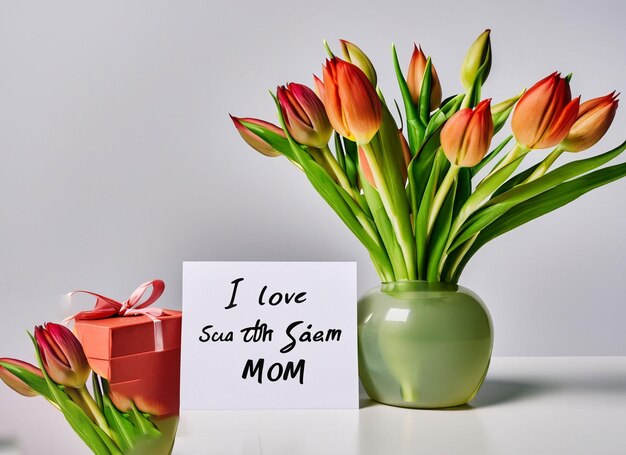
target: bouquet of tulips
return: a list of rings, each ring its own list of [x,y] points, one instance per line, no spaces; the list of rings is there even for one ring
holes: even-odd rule
[[[48,323],[43,326],[35,327],[35,334],[30,336],[34,343],[36,356],[39,367],[16,359],[0,358],[0,379],[16,392],[27,397],[41,396],[62,412],[71,427],[95,454],[109,455],[134,453],[161,437],[161,432],[156,428],[147,415],[141,412],[132,404],[130,412],[124,413],[114,404],[116,400],[127,400],[109,392],[107,381],[92,372],[80,342],[68,328],[60,324]],[[85,385],[92,374],[93,397]]]
[[[518,95],[496,104],[480,96],[492,64],[490,30],[483,32],[471,46],[461,67],[461,79],[465,91],[442,100],[442,88],[432,60],[416,45],[405,77],[401,69],[396,50],[392,47],[393,61],[404,107],[404,121],[398,126],[390,106],[377,84],[376,70],[366,54],[354,44],[341,40],[343,59],[336,57],[326,44],[329,58],[323,68],[323,78],[314,77],[315,91],[296,82],[278,87],[275,97],[280,126],[253,118],[230,117],[244,140],[257,151],[269,157],[284,156],[303,171],[316,190],[365,246],[382,281],[423,280],[456,283],[468,260],[486,243],[504,233],[568,203],[587,192],[626,175],[626,163],[596,169],[619,155],[626,147],[626,141],[609,152],[552,167],[560,154],[582,152],[597,143],[612,123],[618,102],[615,92],[580,103],[580,97],[571,99],[570,77],[554,72]],[[526,154],[542,149],[552,149],[541,162],[519,172]],[[511,134],[490,150],[493,136],[501,130],[512,112]]]

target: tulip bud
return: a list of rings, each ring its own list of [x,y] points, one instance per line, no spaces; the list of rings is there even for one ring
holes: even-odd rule
[[[333,130],[328,119],[323,103],[311,89],[303,84],[291,83],[286,86],[281,86],[277,88],[277,96],[284,118],[287,129],[293,138],[299,143],[307,146],[319,148],[327,145]]]
[[[369,143],[380,128],[382,121],[382,105],[374,88],[365,74],[357,66],[335,57],[327,61],[323,69],[324,91],[324,104],[331,124],[336,131],[343,136],[361,145]]]
[[[487,29],[477,38],[468,51],[461,69],[461,82],[467,91],[472,87],[481,67],[485,65],[481,78],[481,86],[485,82],[490,72],[492,60],[491,54],[490,33],[490,29]]]
[[[375,69],[369,58],[366,55],[359,47],[345,40],[340,40],[344,57],[345,60],[355,65],[364,72],[364,73],[370,81],[375,88],[377,84],[377,77]]]
[[[65,326],[48,322],[45,326],[37,326],[35,330],[35,339],[39,348],[42,363],[47,373],[55,383],[68,387],[79,388],[84,387],[91,371],[82,346],[74,334]]]
[[[514,106],[524,93],[525,90],[520,93],[520,94],[499,103],[491,107],[491,111],[494,124],[494,134],[496,134],[504,125],[509,116],[512,111]]]
[[[246,143],[254,149],[264,155],[270,157],[276,157],[282,154],[275,150],[272,146],[262,139],[247,127],[246,124],[253,125],[260,128],[266,129],[274,133],[283,137],[286,137],[284,131],[276,125],[258,119],[250,118],[238,118],[230,115],[232,121],[237,130]]]
[[[486,154],[490,145],[493,134],[493,122],[490,110],[490,98],[479,103],[475,109],[467,108],[459,110],[445,123],[441,131],[441,145],[446,156],[452,164],[462,167],[472,167],[478,164]]]
[[[560,73],[556,72],[538,82],[525,93],[518,102],[513,113],[511,126],[517,142],[528,149],[539,149],[553,147],[560,143],[567,135],[577,118],[579,106],[579,98],[572,100],[569,84],[565,78],[560,77]]]
[[[605,96],[589,100],[581,104],[579,110],[577,119],[562,144],[563,149],[570,152],[577,152],[585,150],[596,144],[604,135],[610,126],[614,118],[618,105],[617,95],[613,92]]]
[[[414,49],[410,63],[407,78],[407,84],[414,103],[418,104],[427,63],[427,58],[420,47],[414,45]],[[431,78],[430,105],[431,112],[440,106],[442,99],[442,90],[436,69],[431,60]]]
[[[39,394],[23,381],[5,368],[2,364],[9,365],[13,365],[29,371],[31,373],[43,378],[43,375],[40,369],[26,362],[14,359],[6,358],[0,358],[0,378],[5,384],[16,392],[27,397],[33,397],[39,395]]]

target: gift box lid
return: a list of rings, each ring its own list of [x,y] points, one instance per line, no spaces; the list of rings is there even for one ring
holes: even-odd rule
[[[87,357],[95,359],[108,359],[142,353],[156,351],[154,321],[144,314],[139,316],[113,317],[103,319],[75,320],[75,332],[85,351]],[[161,323],[163,350],[176,349],[180,348],[182,312],[173,310],[163,310],[164,314],[158,317]]]

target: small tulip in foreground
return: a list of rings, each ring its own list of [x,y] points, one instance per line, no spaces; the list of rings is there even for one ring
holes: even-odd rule
[[[327,145],[332,133],[332,128],[328,119],[323,103],[313,91],[308,87],[304,85],[295,83],[291,83],[286,86],[281,86],[277,88],[277,97],[283,113],[285,122],[287,129],[291,135],[298,143],[313,147],[322,147]]]
[[[493,136],[493,122],[490,107],[490,99],[482,101],[475,109],[468,108],[462,109],[453,115],[445,124],[441,132],[441,145],[446,156],[452,164],[462,167],[471,167],[478,164],[486,154]]]
[[[327,61],[323,69],[324,95],[324,103],[330,121],[334,129],[343,136],[361,145],[369,143],[380,128],[382,121],[382,109],[381,102],[373,86],[365,74],[357,66],[335,57]]]
[[[239,118],[231,115],[231,120],[244,141],[254,149],[265,156],[275,157],[282,155],[269,144],[246,127],[246,124],[253,125],[270,131],[285,138],[284,131],[274,124],[257,119],[251,118]]]
[[[415,45],[408,71],[407,84],[414,103],[418,104],[427,63],[427,59],[421,48]],[[442,89],[436,69],[431,63],[431,75],[432,79],[430,97],[430,110],[433,111],[441,104],[442,98]]]
[[[579,110],[577,119],[562,144],[562,148],[567,151],[573,152],[577,152],[585,150],[596,144],[605,134],[613,121],[618,105],[617,95],[613,92],[605,96],[589,100],[581,104]]]
[[[91,370],[82,346],[74,334],[65,326],[52,323],[48,323],[43,326],[36,326],[35,331],[35,339],[38,345],[43,365],[50,378],[56,383],[67,387],[80,388],[84,387]]]
[[[44,377],[40,369],[31,364],[16,359],[6,358],[0,358],[0,378],[5,384],[16,392],[27,397],[33,397],[39,395],[33,389],[1,365],[3,364],[7,364],[16,366],[24,369],[42,378]]]
[[[556,72],[538,82],[525,93],[518,102],[513,113],[511,126],[516,140],[521,145],[528,149],[541,149],[555,146],[561,142],[567,135],[577,118],[579,106],[579,97],[571,101],[571,93],[568,81]]]

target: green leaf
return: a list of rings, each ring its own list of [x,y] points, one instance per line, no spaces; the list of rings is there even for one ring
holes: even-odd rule
[[[343,142],[345,154],[346,168],[346,173],[351,184],[354,188],[358,188],[358,152],[357,147],[355,142],[351,141],[346,138],[343,138]]]
[[[515,175],[505,182],[495,191],[491,197],[492,199],[525,181],[535,170],[541,163],[537,163],[529,168]]]
[[[445,155],[440,151],[436,157],[426,184],[415,221],[415,236],[417,256],[417,262],[418,278],[423,280],[427,278],[427,256],[428,234],[428,224],[432,202],[434,197],[439,180],[440,170],[443,164],[443,160],[446,160]]]
[[[567,182],[562,183],[512,208],[502,217],[490,225],[480,233],[470,249],[465,255],[459,266],[454,272],[454,279],[457,280],[466,264],[477,251],[488,242],[507,232],[563,206],[573,201],[587,192],[626,176],[626,162],[594,171]]]
[[[117,436],[118,443],[124,454],[133,448],[136,442],[141,436],[141,434],[135,427],[113,404],[108,396],[104,394],[103,399],[103,404],[104,408],[103,412],[109,425]]]
[[[131,406],[130,417],[141,434],[146,437],[155,438],[162,436],[160,432],[152,422],[142,413],[137,409],[135,405],[131,401]]]
[[[488,164],[503,150],[513,137],[513,135],[510,135],[502,141],[498,146],[485,157],[481,161],[480,163],[475,166],[471,168],[471,173],[472,177],[475,175],[483,168]]]
[[[100,385],[99,376],[93,371],[91,375],[92,379],[92,385],[94,396],[95,401],[100,410],[104,412],[104,406],[101,388]]]
[[[10,363],[0,362],[0,366],[4,367],[8,371],[26,384],[33,390],[45,398],[51,401],[55,401],[52,394],[45,379],[37,375],[22,367]]]
[[[420,93],[418,113],[422,124],[427,125],[430,119],[430,97],[432,81],[432,73],[431,69],[432,65],[431,59],[432,58],[428,57],[424,72]]]
[[[450,97],[443,102],[440,108],[441,111],[445,114],[447,118],[449,118],[460,109],[466,94],[463,93]]]
[[[394,68],[401,93],[405,109],[407,120],[407,132],[410,148],[414,154],[415,154],[419,146],[419,138],[422,134],[423,130],[423,126],[418,123],[418,113],[415,105],[413,102],[408,85],[401,69],[395,45],[392,45],[392,52]]]
[[[431,282],[435,282],[440,281],[439,270],[439,264],[447,242],[452,222],[454,205],[455,205],[455,195],[457,191],[458,180],[455,180],[440,210],[433,228],[429,241],[428,253],[427,280]]]
[[[460,210],[471,194],[472,193],[471,172],[471,168],[463,168],[459,169],[457,189],[454,201],[453,217],[456,217]]]
[[[345,155],[342,144],[340,135],[336,132],[334,132],[335,154],[336,154],[337,160],[342,169],[346,172]]]

